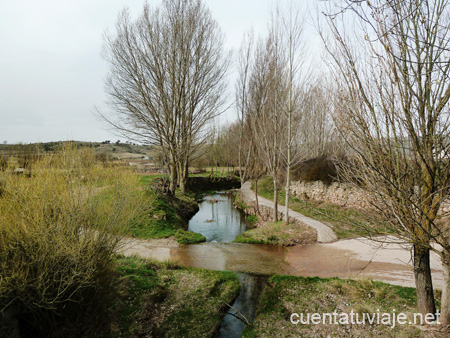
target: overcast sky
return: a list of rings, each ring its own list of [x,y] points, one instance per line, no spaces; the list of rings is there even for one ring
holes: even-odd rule
[[[102,35],[106,29],[113,31],[117,15],[122,8],[128,7],[134,18],[142,11],[144,1],[104,0],[0,0],[0,142],[17,143],[43,142],[65,140],[101,141],[106,140],[117,140],[117,136],[93,115],[94,105],[107,112],[103,83],[108,70],[106,63],[101,57]],[[270,8],[274,6],[274,0],[204,0],[226,35],[226,48],[238,49],[244,32],[252,27],[257,34],[264,34],[267,26]],[[232,120],[235,114],[231,109],[220,119]],[[149,5],[158,5],[160,0],[149,0]],[[233,89],[235,83],[229,83],[230,93]]]

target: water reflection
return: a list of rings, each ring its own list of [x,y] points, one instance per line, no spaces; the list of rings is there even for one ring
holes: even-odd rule
[[[244,216],[234,207],[232,197],[230,194],[224,193],[215,193],[217,194],[207,196],[203,201],[199,203],[199,210],[189,222],[189,230],[199,233],[205,236],[208,242],[232,242],[236,237],[238,235],[245,231],[246,227],[244,220]]]
[[[239,296],[234,303],[232,307],[224,318],[220,328],[219,337],[228,338],[241,337],[242,332],[245,327],[247,322],[251,323],[254,319],[259,298],[264,282],[267,278],[262,276],[258,276],[246,274],[238,273],[238,277],[241,285],[241,290]]]
[[[284,261],[286,250],[285,248],[278,246],[257,245],[237,243],[203,243],[195,245],[183,245],[178,248],[170,248],[171,260],[181,265],[203,268],[213,270],[229,270],[237,272],[243,272],[269,275],[279,273],[288,273],[287,265]]]
[[[231,306],[244,316],[249,322],[253,321],[259,296],[265,279],[262,275],[285,274],[290,274],[289,264],[285,263],[286,249],[280,246],[261,245],[237,243],[231,243],[237,236],[246,230],[244,216],[234,208],[232,194],[217,193],[206,197],[199,205],[199,210],[189,223],[189,230],[200,233],[206,237],[207,243],[184,245],[177,247],[149,247],[145,241],[135,241],[135,248],[127,250],[128,254],[138,253],[142,256],[161,261],[171,261],[183,266],[197,267],[213,270],[230,270],[238,273],[238,277],[241,284],[241,291],[238,297]],[[237,312],[231,309],[225,317],[220,329],[219,337],[241,337],[242,331],[245,327],[245,322],[236,318]]]

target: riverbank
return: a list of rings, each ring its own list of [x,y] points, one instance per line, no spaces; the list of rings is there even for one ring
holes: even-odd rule
[[[117,268],[119,278],[117,286],[117,297],[111,305],[109,324],[107,323],[105,332],[109,332],[109,337],[137,337],[146,336],[169,337],[211,337],[218,331],[224,315],[229,307],[225,304],[231,304],[239,292],[240,285],[236,274],[229,272],[221,272],[192,268],[185,268],[172,264],[158,263],[136,258],[119,258]]]
[[[140,180],[144,192],[141,203],[142,207],[139,213],[128,226],[125,233],[128,236],[141,239],[152,239],[171,238],[176,240],[181,244],[187,244],[200,243],[207,240],[204,236],[196,232],[188,231],[188,223],[192,216],[198,212],[197,200],[213,191],[223,189],[230,189],[235,187],[239,184],[238,180],[222,178],[190,177],[186,195],[182,195],[177,191],[174,196],[168,195],[163,193],[161,187],[163,183],[162,177],[157,175],[141,175]]]
[[[298,277],[275,275],[269,279],[269,284],[263,289],[257,314],[252,326],[248,326],[241,337],[383,337],[417,338],[422,337],[448,337],[449,333],[448,328],[443,328],[434,323],[430,325],[420,325],[418,319],[414,325],[417,301],[415,289],[390,285],[369,280],[327,279]],[[374,317],[374,321],[371,325],[368,318],[363,324],[362,317]],[[435,294],[437,304],[439,304],[439,295]],[[404,313],[405,321],[395,322],[403,317]],[[337,313],[335,318],[332,313]],[[376,314],[380,316],[379,321]]]
[[[350,240],[319,244],[305,245],[286,248],[279,246],[242,244],[238,243],[205,243],[193,245],[180,245],[175,242],[169,247],[157,246],[153,243],[140,243],[139,255],[156,259],[175,262],[184,266],[193,266],[216,270],[230,270],[236,272],[270,275],[279,274],[322,276],[326,274],[347,278],[357,278],[357,280],[340,279],[334,278],[337,282],[333,282],[315,277],[319,286],[329,285],[323,288],[313,284],[302,287],[310,294],[295,294],[300,299],[307,297],[307,303],[324,312],[334,312],[342,301],[346,304],[361,304],[355,311],[371,313],[373,307],[378,304],[387,310],[389,306],[396,306],[410,315],[414,313],[415,301],[410,301],[407,308],[401,304],[405,295],[407,300],[414,289],[389,285],[365,280],[360,278],[391,278],[388,282],[414,286],[414,279],[408,257],[409,253],[408,248],[395,244],[374,246],[374,242],[359,238]],[[355,327],[342,325],[312,326],[293,329],[288,317],[291,308],[305,309],[304,304],[288,297],[291,293],[299,288],[298,281],[309,280],[304,277],[272,277],[270,285],[263,290],[254,325],[249,327],[244,335],[249,337],[282,335],[287,336],[309,336],[314,337],[327,334],[342,336],[390,336],[391,331],[387,330],[386,326],[372,327]],[[418,337],[423,327],[403,326],[392,333],[397,337]],[[210,196],[214,201],[204,203],[211,206],[215,221],[217,220],[218,204],[221,198]],[[213,223],[205,223],[206,216],[199,218],[208,230]],[[391,295],[403,295],[393,303],[390,303]],[[372,294],[385,296],[381,301],[372,299]],[[339,299],[339,303],[325,303],[330,299]],[[352,311],[351,307],[345,306],[342,311]],[[433,268],[438,265],[433,256]],[[368,290],[368,301],[363,294]],[[279,284],[276,278],[280,278],[283,283]],[[342,288],[347,290],[348,294],[343,293]],[[367,283],[373,285],[367,288]],[[328,306],[331,310],[325,311]]]
[[[314,219],[324,224],[333,230],[336,235],[337,239],[345,239],[369,236],[373,236],[377,234],[395,234],[395,231],[385,222],[383,222],[373,210],[366,210],[347,208],[332,204],[326,203],[321,203],[316,201],[296,198],[295,196],[291,196],[289,200],[290,209],[303,215]],[[258,181],[258,195],[272,202],[274,197],[273,182],[269,176]],[[281,188],[278,192],[279,210],[284,211],[286,193]],[[255,186],[253,181],[251,188],[254,192]]]
[[[302,223],[294,222],[287,224],[283,221],[279,221],[277,222],[258,222],[253,229],[248,230],[236,237],[235,242],[239,243],[260,244],[265,244],[287,246],[303,245],[315,243],[317,240],[317,232],[310,227]]]

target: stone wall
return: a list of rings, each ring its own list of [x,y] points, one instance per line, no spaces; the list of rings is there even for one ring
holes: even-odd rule
[[[358,189],[347,184],[343,184],[335,182],[330,185],[329,186],[320,181],[308,182],[298,182],[292,182],[291,189],[292,194],[303,200],[310,200],[333,204],[343,207],[362,209],[370,207],[369,203],[366,201],[365,194],[361,189]]]
[[[348,184],[335,182],[328,186],[321,181],[307,182],[302,182],[298,181],[296,182],[292,182],[291,187],[291,191],[293,195],[303,200],[309,200],[333,204],[343,207],[358,209],[366,209],[371,207],[367,200],[367,197],[364,191]],[[444,201],[441,206],[440,213],[446,213],[450,212],[450,201]]]

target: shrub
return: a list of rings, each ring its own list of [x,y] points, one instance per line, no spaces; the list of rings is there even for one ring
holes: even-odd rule
[[[108,153],[104,152],[100,152],[95,155],[96,162],[97,161],[103,164],[103,166],[107,166],[111,160],[111,155]]]
[[[96,320],[102,313],[101,309],[111,289],[114,267],[113,255],[118,248],[123,227],[133,215],[135,202],[139,198],[137,177],[126,171],[107,169],[95,164],[93,153],[88,150],[78,150],[70,144],[64,146],[55,154],[38,159],[33,165],[34,169],[30,177],[6,172],[2,176],[5,182],[0,202],[0,311],[13,311],[21,324],[21,333],[30,336],[56,335],[55,330],[62,323],[77,321],[77,330],[83,330],[83,321]]]
[[[8,165],[8,156],[3,154],[0,154],[0,171],[3,171],[7,169]]]
[[[40,156],[38,147],[31,145],[18,145],[17,148],[17,155],[16,155],[19,167],[26,169],[31,169],[32,165],[38,160]]]
[[[330,184],[336,179],[337,173],[336,166],[334,162],[330,159],[324,156],[319,157],[301,162],[298,166],[294,168],[292,175],[292,180],[300,180],[304,182],[321,181],[326,184]]]

